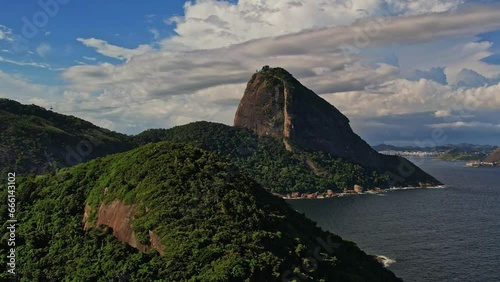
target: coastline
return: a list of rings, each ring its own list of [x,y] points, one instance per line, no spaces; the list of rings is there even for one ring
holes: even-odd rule
[[[285,200],[312,200],[319,199],[336,198],[349,196],[362,195],[378,195],[393,191],[402,190],[428,189],[443,189],[449,187],[446,185],[430,185],[426,186],[414,186],[398,187],[394,187],[383,189],[381,188],[369,189],[365,191],[361,191],[357,192],[353,190],[344,190],[344,192],[333,193],[329,193],[330,189],[326,192],[303,193],[297,192],[290,194],[285,195],[277,193],[272,193],[273,195],[281,198]]]
[[[466,167],[500,167],[500,162],[487,162],[479,161],[476,161],[472,162],[468,162],[466,163]]]

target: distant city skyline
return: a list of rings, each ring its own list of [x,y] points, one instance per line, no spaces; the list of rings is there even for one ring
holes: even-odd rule
[[[167,128],[200,120],[232,124],[237,105],[253,72],[264,65],[281,66],[289,71],[306,86],[334,105],[348,117],[355,132],[372,145],[383,143],[398,145],[436,145],[464,143],[500,145],[500,7],[497,1],[470,1],[454,0],[432,1],[348,0],[272,1],[252,0],[230,1],[122,1],[115,0],[101,1],[41,0],[28,3],[12,1],[1,3],[0,16],[0,96],[86,119],[100,126],[124,133],[135,134],[149,128]]]

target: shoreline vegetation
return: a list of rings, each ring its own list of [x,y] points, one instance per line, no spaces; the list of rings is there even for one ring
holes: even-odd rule
[[[334,198],[354,195],[377,194],[381,194],[389,191],[402,190],[418,189],[429,188],[445,188],[447,185],[437,185],[430,183],[424,183],[420,182],[418,186],[395,187],[387,188],[383,189],[378,187],[374,188],[366,189],[356,184],[353,189],[345,189],[341,192],[336,192],[332,190],[327,190],[326,192],[322,192],[306,193],[296,192],[284,194],[278,193],[273,192],[272,194],[277,197],[287,200],[306,199],[317,199]]]

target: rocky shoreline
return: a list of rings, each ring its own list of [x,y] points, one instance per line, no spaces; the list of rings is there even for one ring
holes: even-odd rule
[[[385,189],[377,187],[376,188],[366,189],[359,185],[354,185],[353,189],[344,189],[343,192],[335,192],[332,190],[328,190],[325,192],[303,193],[299,192],[287,193],[289,194],[271,193],[275,196],[282,198],[286,200],[299,199],[318,199],[333,198],[347,196],[352,195],[373,194],[377,194],[384,193],[388,191],[399,190],[417,189],[426,188],[444,188],[444,185],[437,185],[433,183],[424,183],[420,182],[419,186],[397,187],[387,188]]]
[[[466,163],[466,167],[500,167],[500,162],[489,162],[477,161],[475,162],[470,162]]]

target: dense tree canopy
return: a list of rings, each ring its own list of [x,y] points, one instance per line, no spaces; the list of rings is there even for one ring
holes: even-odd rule
[[[160,142],[126,152],[95,160],[43,176],[35,176],[20,180],[17,194],[20,210],[16,211],[19,223],[17,231],[18,274],[21,281],[279,281],[285,277],[299,281],[398,281],[394,275],[351,243],[321,229],[314,223],[292,209],[281,199],[272,196],[256,182],[238,170],[236,166],[213,153],[192,146]],[[126,204],[138,206],[130,225],[142,243],[149,244],[148,233],[152,229],[161,239],[165,254],[160,255],[155,251],[143,253],[118,241],[103,227],[95,226],[87,231],[83,230],[83,211],[86,204],[89,208],[88,222],[96,222],[95,213],[101,205],[117,199]],[[3,201],[1,209],[2,220],[6,219],[6,208]],[[0,263],[5,266],[6,253],[2,248]],[[1,188],[3,198],[7,189]],[[4,235],[2,244],[8,239]]]
[[[258,136],[248,129],[232,127],[222,124],[207,122],[196,122],[190,124],[167,129],[154,129],[148,130],[134,137],[136,144],[140,145],[152,142],[165,141],[192,144],[209,151],[215,151],[233,162],[244,172],[270,191],[284,193],[297,191],[302,192],[324,191],[328,189],[340,191],[345,188],[352,189],[355,184],[373,188],[378,187],[385,188],[393,186],[401,186],[418,185],[419,181],[439,182],[402,157],[383,156],[386,166],[384,171],[373,170],[321,151],[308,151],[296,146],[292,152],[286,150],[281,140],[270,137]]]

